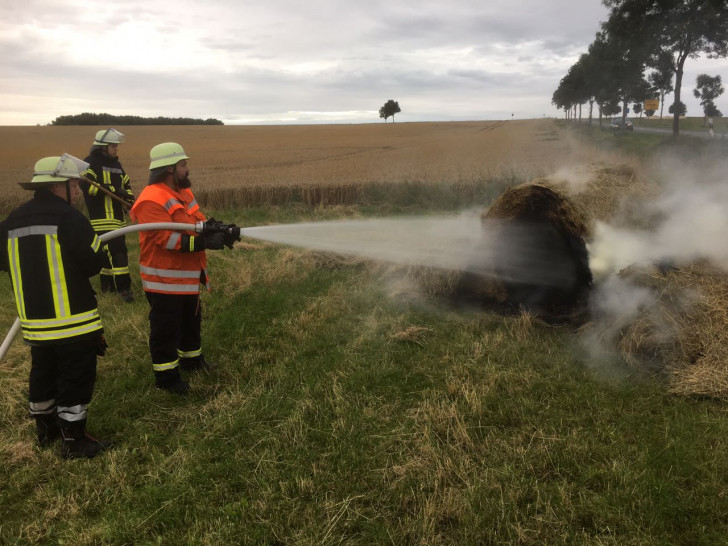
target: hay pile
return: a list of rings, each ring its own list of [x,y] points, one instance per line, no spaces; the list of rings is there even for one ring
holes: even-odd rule
[[[665,373],[671,392],[683,395],[707,396],[728,399],[728,274],[710,263],[702,261],[662,271],[658,268],[646,269],[629,268],[620,272],[620,276],[637,286],[649,288],[655,300],[643,308],[630,324],[621,329],[617,342],[618,351],[625,362],[636,369]]]

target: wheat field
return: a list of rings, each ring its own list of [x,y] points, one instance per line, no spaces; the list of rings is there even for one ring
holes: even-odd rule
[[[123,165],[137,194],[147,182],[150,148],[159,143],[173,141],[180,143],[190,157],[191,178],[197,198],[204,204],[214,197],[219,203],[239,206],[286,200],[294,189],[305,192],[312,204],[344,202],[356,188],[366,184],[429,183],[464,183],[487,179],[506,171],[524,179],[547,175],[568,163],[592,159],[595,152],[576,145],[565,136],[553,119],[536,120],[339,125],[269,126],[118,126],[127,139],[118,152]],[[6,212],[28,197],[16,183],[31,179],[34,162],[42,157],[67,153],[83,158],[87,155],[96,131],[105,127],[77,127],[36,126],[32,127],[0,127],[0,184],[7,196],[0,212]]]

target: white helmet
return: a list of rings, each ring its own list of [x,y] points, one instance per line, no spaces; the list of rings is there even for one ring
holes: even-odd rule
[[[20,182],[19,185],[25,189],[34,190],[71,179],[77,179],[81,178],[82,174],[89,166],[89,164],[69,154],[63,154],[63,156],[54,156],[43,158],[36,162],[34,169],[34,175],[31,182]]]
[[[93,145],[94,146],[106,146],[110,144],[120,144],[124,142],[125,138],[124,134],[110,127],[109,129],[97,131]]]
[[[172,142],[168,142],[159,144],[153,147],[150,152],[150,161],[149,171],[162,167],[176,165],[178,162],[189,158],[185,153],[184,149],[179,144]]]

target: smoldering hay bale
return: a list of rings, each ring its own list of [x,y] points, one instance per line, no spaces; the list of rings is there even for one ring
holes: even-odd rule
[[[653,296],[653,301],[640,310],[639,314],[625,327],[620,328],[616,346],[624,361],[636,369],[665,374],[672,392],[683,395],[707,396],[728,399],[728,274],[709,262],[703,261],[670,268],[664,271],[657,268],[629,268],[622,271],[619,276],[637,286],[648,288]]]
[[[482,252],[488,256],[476,267],[470,267],[461,277],[455,292],[456,297],[505,311],[528,311],[550,322],[580,322],[583,318],[592,281],[585,240],[590,231],[586,215],[564,195],[541,184],[527,184],[507,189],[482,215],[483,228],[489,241],[489,247]]]

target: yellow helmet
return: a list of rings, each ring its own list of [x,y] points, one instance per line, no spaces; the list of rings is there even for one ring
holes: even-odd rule
[[[109,129],[97,131],[93,145],[94,146],[106,146],[110,144],[120,144],[124,142],[125,138],[124,134],[112,128]]]
[[[183,149],[179,144],[172,142],[168,142],[159,144],[153,147],[150,152],[150,163],[149,170],[153,170],[160,167],[176,165],[178,162],[189,158],[185,153]]]
[[[71,179],[76,179],[81,178],[81,173],[89,167],[89,164],[69,154],[63,154],[63,156],[54,156],[43,158],[36,162],[34,169],[34,176],[30,182],[20,182],[19,185],[25,189],[34,190]]]

